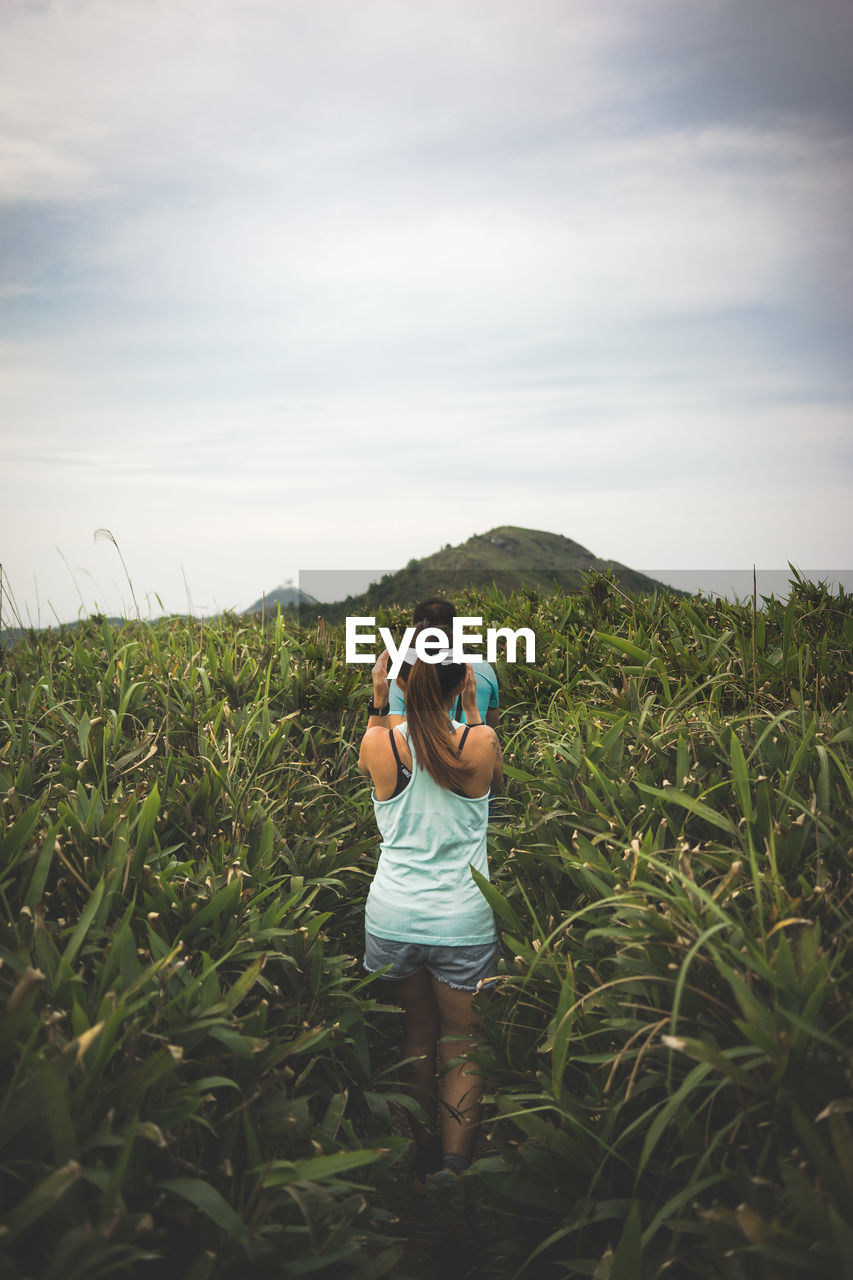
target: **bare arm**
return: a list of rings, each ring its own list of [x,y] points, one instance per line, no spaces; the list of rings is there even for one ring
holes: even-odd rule
[[[490,708],[487,709],[485,719],[485,723],[497,731],[499,720],[499,708]]]
[[[476,700],[476,681],[471,664],[467,664],[466,675],[461,691],[461,705],[468,724],[473,726],[481,722]]]
[[[461,691],[462,705],[468,723],[472,728],[489,726],[489,735],[484,734],[481,749],[486,754],[491,770],[490,788],[493,793],[503,784],[503,766],[502,751],[493,724],[489,723],[492,715],[497,719],[497,709],[489,709],[486,720],[481,722],[476,702],[476,682],[472,667],[469,663],[466,678]]]
[[[374,706],[382,708],[388,705],[389,695],[388,673],[389,661],[388,651],[384,650],[372,669],[372,698]],[[388,726],[388,717],[371,714],[368,718],[368,727],[362,739],[357,767],[362,774],[369,775],[370,771],[367,761],[371,753],[371,743],[376,737],[374,730]]]

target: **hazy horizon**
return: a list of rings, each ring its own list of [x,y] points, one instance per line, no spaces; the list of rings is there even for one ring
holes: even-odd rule
[[[302,591],[322,604],[337,603],[364,592],[386,574],[400,571],[396,569],[338,569],[306,570],[267,589],[257,597],[247,597],[238,602],[224,603],[211,610],[199,611],[193,604],[191,583],[183,610],[160,608],[156,597],[137,598],[141,617],[147,621],[179,613],[201,618],[228,612],[247,613],[257,601],[268,598],[274,591],[288,587]],[[753,569],[651,569],[626,566],[677,590],[744,601],[753,595]],[[7,629],[20,626],[40,629],[69,624],[96,614],[131,619],[136,616],[129,584],[125,581],[120,610],[102,609],[95,600],[90,607],[80,606],[74,614],[62,617],[55,615],[47,602],[40,602],[40,614],[38,618],[29,613],[20,617],[3,588],[0,628]],[[790,569],[768,569],[755,566],[758,597],[786,598],[793,577]],[[847,594],[853,594],[853,570],[808,569],[794,566],[801,577],[813,582],[827,581],[836,595],[841,587]]]

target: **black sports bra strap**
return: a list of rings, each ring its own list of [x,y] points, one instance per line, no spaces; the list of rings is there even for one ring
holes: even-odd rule
[[[393,729],[389,729],[389,735],[392,749],[398,768],[398,769],[403,767],[396,743],[395,737],[395,733]]]
[[[466,725],[464,729],[457,753],[461,753],[470,730],[471,725]]]

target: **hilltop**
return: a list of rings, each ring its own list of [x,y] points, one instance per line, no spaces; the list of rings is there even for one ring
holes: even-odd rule
[[[290,585],[285,585],[276,588],[262,596],[241,613],[248,614],[253,614],[265,611],[274,615],[278,604],[284,610],[300,606],[308,608],[319,604],[313,596]]]
[[[449,546],[420,559],[413,559],[399,572],[386,575],[362,594],[333,604],[314,605],[302,610],[303,614],[322,613],[330,622],[350,614],[370,612],[381,606],[407,605],[436,594],[449,594],[469,588],[487,588],[493,585],[509,595],[530,587],[545,592],[582,589],[584,575],[594,571],[612,573],[615,583],[627,594],[637,596],[673,591],[668,587],[618,562],[598,557],[577,542],[558,534],[512,526],[499,526],[483,534],[475,535],[457,546]]]
[[[617,583],[630,594],[643,594],[666,589],[662,584],[615,561],[599,558],[586,548],[563,535],[513,526],[500,526],[482,535],[475,535],[457,547],[449,546],[408,566],[404,573],[427,574],[448,572],[465,576],[466,585],[489,585],[494,578],[503,590],[535,585],[552,591],[555,584],[567,589],[581,589],[583,573],[594,571],[605,573],[611,570]]]

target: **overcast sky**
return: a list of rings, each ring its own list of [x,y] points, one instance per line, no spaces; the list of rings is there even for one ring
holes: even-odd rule
[[[853,5],[843,0],[305,0],[5,0],[0,7],[0,558],[22,614],[42,622],[131,605],[116,548],[93,532],[112,530],[144,611],[187,608],[187,582],[195,609],[240,608],[302,569],[390,568],[503,523],[548,529],[637,568],[851,567],[853,332]]]

